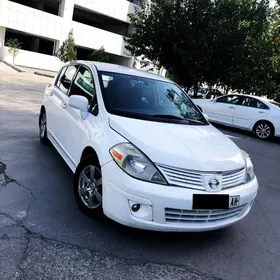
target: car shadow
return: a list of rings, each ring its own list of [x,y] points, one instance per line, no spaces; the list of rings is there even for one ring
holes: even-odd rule
[[[232,226],[225,228],[211,231],[199,232],[167,232],[151,231],[127,227],[128,226],[121,225],[105,217],[103,220],[95,221],[94,226],[104,230],[104,233],[109,232],[112,237],[113,238],[106,243],[110,248],[110,254],[120,257],[126,258],[128,257],[135,261],[142,261],[165,262],[169,264],[180,265],[186,265],[191,259],[199,259],[203,254],[205,257],[205,261],[209,256],[217,254],[222,255],[232,246],[232,243],[238,243],[242,237],[241,231],[242,231],[238,225]]]

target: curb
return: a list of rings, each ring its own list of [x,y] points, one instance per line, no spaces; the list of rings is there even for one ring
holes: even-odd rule
[[[20,73],[25,72],[25,71],[16,66],[9,63],[5,61],[3,61],[3,63],[15,70]]]
[[[34,72],[35,75],[37,75],[46,77],[51,78],[55,78],[55,76],[51,75],[38,72]]]

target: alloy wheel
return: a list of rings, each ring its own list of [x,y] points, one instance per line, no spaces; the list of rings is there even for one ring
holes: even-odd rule
[[[256,133],[259,138],[264,139],[269,138],[271,134],[271,128],[268,124],[264,123],[260,123],[256,128]]]
[[[79,176],[78,190],[80,198],[83,203],[87,208],[92,209],[98,208],[102,203],[102,180],[101,171],[96,166],[92,165],[87,165],[81,172]]]

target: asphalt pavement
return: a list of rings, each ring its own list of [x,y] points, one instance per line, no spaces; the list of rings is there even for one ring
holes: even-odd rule
[[[123,279],[148,279],[237,280],[262,279],[271,280],[280,280],[280,139],[267,142],[256,139],[249,133],[218,127],[251,156],[260,185],[259,192],[250,214],[242,221],[228,228],[211,232],[197,233],[162,233],[145,231],[127,228],[109,220],[93,220],[84,216],[76,204],[72,190],[73,175],[54,148],[41,145],[38,136],[38,115],[45,85],[52,80],[29,73],[20,73],[0,64],[0,280],[21,279]]]

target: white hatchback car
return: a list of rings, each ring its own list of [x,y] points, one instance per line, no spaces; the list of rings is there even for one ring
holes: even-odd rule
[[[267,139],[276,136],[280,136],[280,104],[274,101],[259,97],[250,95],[230,94],[214,99],[193,99],[194,103],[205,113],[206,113],[210,121],[220,123],[224,125],[235,127],[253,132],[259,139]]]
[[[103,214],[120,223],[128,226],[152,230],[167,231],[201,231],[212,230],[230,225],[242,219],[249,213],[258,190],[258,184],[250,157],[241,150],[228,138],[211,125],[187,95],[173,82],[163,77],[121,66],[92,62],[76,61],[65,65],[58,74],[53,83],[46,88],[39,119],[41,141],[45,143],[49,140],[54,146],[74,173],[74,191],[78,204],[87,215],[94,216]]]

